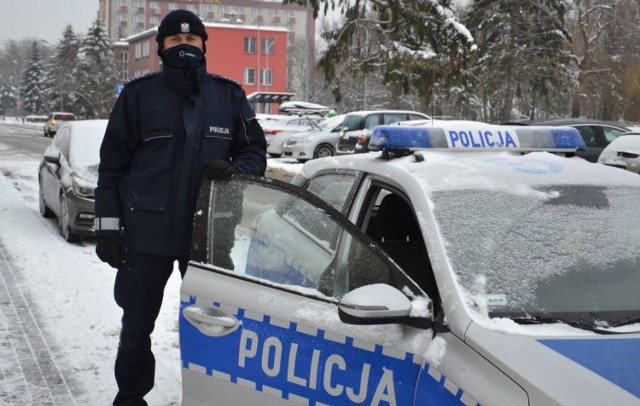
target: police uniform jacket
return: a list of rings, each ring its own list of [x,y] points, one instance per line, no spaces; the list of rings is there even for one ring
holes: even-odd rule
[[[241,173],[263,175],[266,168],[266,143],[264,135],[240,85],[233,81],[216,75],[207,74],[204,66],[192,73],[191,81],[185,72],[165,65],[162,71],[130,81],[123,89],[112,111],[100,151],[98,186],[95,192],[96,233],[98,237],[122,232],[127,248],[138,252],[151,254],[185,256],[189,254],[194,208],[205,162],[215,160],[227,160]]]

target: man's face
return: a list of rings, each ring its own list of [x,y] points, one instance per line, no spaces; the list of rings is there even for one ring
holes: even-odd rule
[[[163,43],[163,50],[165,51],[171,48],[179,45],[186,44],[197,47],[202,51],[203,49],[203,43],[202,38],[198,35],[190,33],[178,33],[165,37]]]

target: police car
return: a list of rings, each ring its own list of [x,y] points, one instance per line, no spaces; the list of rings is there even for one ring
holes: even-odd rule
[[[640,238],[640,176],[573,157],[585,145],[576,129],[565,127],[508,127],[477,124],[467,126],[455,124],[448,126],[382,126],[375,129],[369,146],[379,152],[314,160],[307,163],[292,184],[240,175],[223,182],[203,181],[196,212],[192,258],[181,288],[180,330],[184,405],[531,405],[640,405]]]

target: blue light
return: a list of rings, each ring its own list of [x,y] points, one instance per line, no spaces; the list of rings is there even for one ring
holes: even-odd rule
[[[526,152],[532,151],[573,152],[586,149],[585,144],[577,129],[570,127],[504,126],[490,125],[468,125],[444,124],[436,127],[426,126],[377,126],[373,130],[369,146],[370,150],[406,150],[429,149],[470,150],[502,150]]]

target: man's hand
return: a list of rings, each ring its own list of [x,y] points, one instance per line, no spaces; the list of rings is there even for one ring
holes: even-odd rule
[[[107,263],[112,267],[118,269],[125,262],[125,253],[124,244],[121,238],[116,236],[110,237],[97,237],[96,249],[96,253],[100,260]]]
[[[205,163],[205,174],[208,179],[217,181],[221,180],[225,180],[229,179],[232,175],[239,172],[228,162],[221,160],[216,160],[214,161],[210,161]]]

